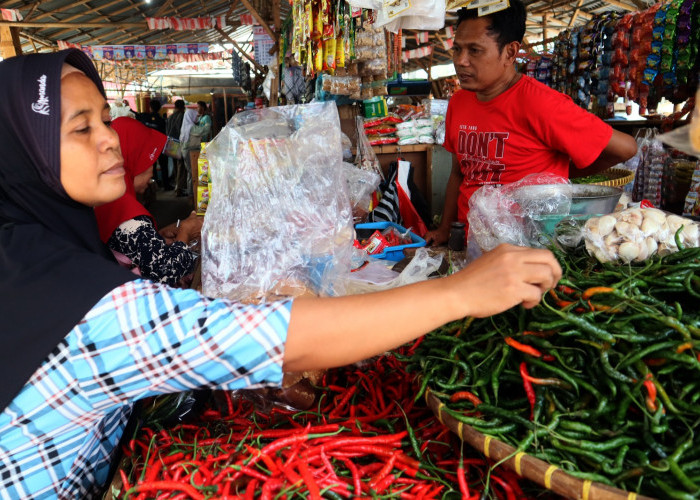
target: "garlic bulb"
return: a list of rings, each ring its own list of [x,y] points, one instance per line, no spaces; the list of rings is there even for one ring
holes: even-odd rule
[[[584,239],[587,251],[601,262],[606,262],[618,260],[624,262],[641,262],[654,255],[667,255],[678,251],[675,235],[682,228],[678,236],[683,247],[700,247],[700,225],[692,220],[651,208],[640,209],[633,208],[611,214],[589,219],[584,226]]]

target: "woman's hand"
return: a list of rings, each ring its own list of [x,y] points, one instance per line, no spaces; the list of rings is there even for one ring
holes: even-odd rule
[[[165,239],[168,244],[171,244],[175,241],[180,241],[187,244],[195,239],[199,239],[201,234],[201,229],[204,217],[196,215],[196,212],[192,211],[188,218],[166,226],[159,230],[159,234]]]
[[[562,276],[562,270],[554,255],[548,250],[534,249],[503,244],[498,247],[476,259],[461,271],[445,279],[446,283],[458,290],[455,294],[462,303],[462,309],[458,314],[466,316],[484,317],[499,313],[521,303],[525,308],[532,308],[538,304],[542,296],[548,289],[553,288]]]
[[[203,216],[198,216],[193,210],[188,218],[180,221],[179,228],[177,228],[177,234],[173,241],[182,241],[187,244],[196,239],[199,239],[201,235],[201,230],[204,218]]]

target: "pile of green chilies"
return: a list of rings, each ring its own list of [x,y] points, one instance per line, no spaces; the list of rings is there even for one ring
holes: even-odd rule
[[[561,282],[533,309],[516,308],[490,318],[455,321],[426,335],[408,358],[408,369],[423,376],[418,398],[428,386],[445,403],[447,412],[460,421],[577,476],[658,498],[690,499],[700,497],[700,370],[700,249],[693,248],[635,265],[603,265],[585,255],[557,254],[565,274]]]
[[[124,449],[131,466],[119,469],[123,488],[114,496],[125,499],[286,498],[465,498],[469,499],[492,498],[511,500],[527,498],[515,473],[505,468],[492,469],[494,464],[463,445],[454,434],[441,424],[423,403],[414,401],[417,385],[394,355],[387,355],[362,365],[329,371],[319,389],[319,403],[315,410],[302,412],[275,405],[270,409],[260,404],[260,394],[243,391],[233,393],[218,391],[213,393],[204,412],[194,421],[165,428],[152,423],[139,429]]]

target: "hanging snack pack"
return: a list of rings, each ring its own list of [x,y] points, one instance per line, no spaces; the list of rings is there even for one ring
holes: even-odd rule
[[[328,295],[341,294],[339,277],[348,275],[351,264],[353,234],[352,213],[343,172],[340,123],[335,102],[267,108],[238,113],[206,148],[212,184],[207,215],[202,230],[202,291],[208,296],[256,302],[309,293]]]

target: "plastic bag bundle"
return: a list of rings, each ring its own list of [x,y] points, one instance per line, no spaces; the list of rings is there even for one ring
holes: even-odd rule
[[[341,132],[335,102],[309,104],[261,109],[236,114],[208,147],[213,190],[202,232],[202,282],[204,295],[253,302],[271,300],[281,296],[297,296],[309,292],[325,295],[343,294],[337,289],[338,277],[349,273],[351,262],[353,235],[352,216],[342,168]]]
[[[362,169],[350,163],[342,162],[342,169],[346,180],[346,184],[352,210],[355,218],[361,218],[366,217],[370,207],[372,199],[372,195],[377,189],[381,181],[380,175],[376,171]]]
[[[599,217],[590,218],[584,225],[583,236],[587,251],[601,262],[641,262],[656,254],[663,256],[678,251],[678,242],[683,247],[699,247],[700,227],[695,221],[653,208],[632,208]]]
[[[514,183],[497,186],[486,185],[477,190],[470,199],[468,218],[469,226],[468,245],[472,251],[476,251],[475,245],[483,252],[491,250],[502,243],[509,243],[514,245],[539,247],[544,246],[540,240],[542,229],[538,220],[541,216],[554,215],[567,215],[571,207],[572,191],[571,184],[564,178],[550,174],[531,174]],[[478,255],[478,252],[470,254]]]

